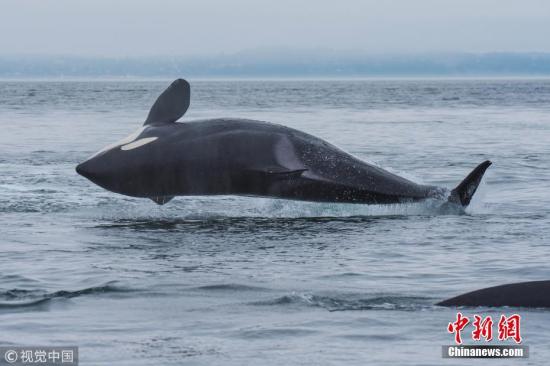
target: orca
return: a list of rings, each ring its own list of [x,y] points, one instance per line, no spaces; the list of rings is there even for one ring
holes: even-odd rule
[[[470,292],[439,302],[436,305],[448,307],[514,307],[537,308],[550,308],[550,281],[536,281],[508,284],[486,288]]]
[[[308,201],[371,204],[385,204],[418,201],[430,198],[444,199],[463,207],[467,207],[491,161],[486,161],[477,166],[449,195],[445,188],[418,184],[354,157],[326,141],[295,129],[272,123],[254,120],[226,118],[178,122],[190,106],[190,84],[182,79],[177,79],[157,99],[140,129],[126,138],[103,149],[76,167],[77,172],[99,186],[116,193],[136,197],[148,198],[161,205],[167,203],[175,196],[198,195],[245,195]]]

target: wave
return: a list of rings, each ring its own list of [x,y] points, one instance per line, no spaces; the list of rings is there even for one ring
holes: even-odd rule
[[[269,289],[261,287],[251,286],[232,283],[227,284],[218,284],[193,287],[192,290],[196,290],[217,291],[268,291]]]
[[[289,295],[285,295],[274,299],[254,302],[250,305],[267,306],[305,306],[320,307],[330,311],[372,310],[394,310],[415,311],[433,307],[432,299],[424,297],[408,296],[376,296],[365,298],[352,294],[329,296],[301,293],[294,293]]]
[[[129,289],[113,285],[116,282],[110,282],[103,285],[71,291],[67,290],[61,290],[53,292],[47,292],[43,290],[38,290],[12,289],[0,292],[0,310],[5,309],[13,309],[37,306],[47,303],[54,299],[67,299],[87,295],[103,294],[122,293],[132,291]]]

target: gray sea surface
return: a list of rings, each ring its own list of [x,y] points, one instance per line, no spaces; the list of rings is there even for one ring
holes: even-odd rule
[[[520,281],[550,279],[550,79],[548,80],[348,80],[192,81],[191,107],[182,121],[201,118],[243,117],[280,123],[326,139],[354,155],[418,182],[452,188],[483,159],[494,161],[467,212],[441,210],[441,202],[379,206],[309,203],[246,197],[178,197],[165,206],[105,191],[75,173],[75,166],[97,150],[128,135],[142,124],[152,103],[170,81],[0,81],[0,345],[79,345],[81,365],[409,365],[502,364],[547,365],[550,358],[550,311],[522,309],[461,309],[466,316],[520,313],[523,344],[530,346],[529,360],[442,360],[440,346],[453,344],[453,335],[447,332],[447,324],[455,320],[457,311],[432,305],[442,299],[482,287]],[[469,326],[462,337],[473,344]],[[515,344],[494,339],[493,344]]]

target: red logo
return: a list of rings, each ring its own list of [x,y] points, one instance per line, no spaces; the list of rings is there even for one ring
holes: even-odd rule
[[[520,322],[521,318],[519,314],[514,314],[507,318],[505,315],[501,315],[498,325],[499,334],[498,339],[502,341],[506,340],[511,337],[517,344],[521,343],[522,339],[520,332]]]
[[[457,319],[455,322],[451,323],[448,324],[448,332],[451,333],[455,333],[455,342],[458,344],[462,344],[461,332],[464,328],[469,322],[469,318],[462,315],[462,313],[458,312],[457,315]]]
[[[488,342],[492,340],[492,330],[493,322],[491,316],[487,316],[482,321],[482,317],[478,315],[474,315],[475,321],[474,319],[473,325],[475,329],[472,332],[472,340],[478,341],[484,338]]]
[[[521,318],[519,314],[514,314],[508,317],[502,314],[498,323],[498,340],[505,341],[512,338],[517,343],[521,343],[522,339],[520,331],[520,326]],[[471,332],[473,341],[479,341],[483,338],[487,343],[493,339],[493,321],[491,316],[483,317],[479,315],[474,315],[474,320],[472,324],[475,329]],[[463,316],[461,312],[457,313],[456,321],[449,323],[447,328],[448,332],[454,334],[455,342],[457,344],[462,344],[462,337],[461,333],[470,322],[470,320],[467,316]]]

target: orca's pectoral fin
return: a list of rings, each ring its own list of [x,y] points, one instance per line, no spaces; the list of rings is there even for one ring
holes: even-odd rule
[[[157,124],[166,124],[175,122],[185,114],[190,104],[190,85],[185,79],[177,79],[159,96],[151,108],[144,125]]]
[[[272,165],[268,166],[264,166],[256,168],[247,169],[246,171],[250,174],[252,174],[255,176],[261,176],[265,178],[276,179],[282,179],[297,178],[301,176],[308,169],[302,168],[291,169],[278,165]]]
[[[479,185],[484,174],[488,167],[492,164],[491,161],[487,160],[476,167],[456,188],[451,191],[451,195],[449,196],[448,201],[454,203],[462,205],[464,207],[468,206]]]
[[[175,197],[173,196],[156,196],[152,197],[148,197],[157,204],[159,205],[163,205],[167,203],[173,199]]]
[[[267,166],[263,171],[264,174],[271,177],[283,179],[290,178],[297,178],[301,176],[304,172],[309,169],[290,169],[279,166]]]

